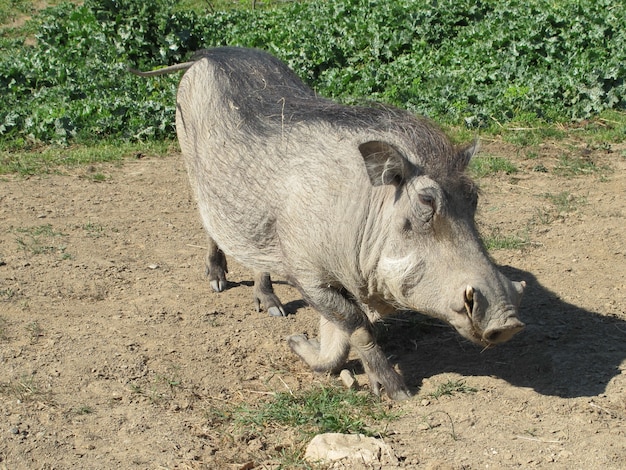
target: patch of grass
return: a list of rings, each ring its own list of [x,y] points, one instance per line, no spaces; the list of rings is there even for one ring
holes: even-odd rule
[[[72,413],[76,415],[82,415],[91,414],[95,412],[95,410],[91,407],[87,405],[82,405],[72,409]]]
[[[108,178],[105,174],[98,172],[93,173],[89,174],[88,178],[92,181],[95,182],[103,182],[107,180]]]
[[[128,158],[142,158],[147,155],[162,157],[171,152],[177,145],[173,142],[168,140],[157,142],[138,143],[118,142],[112,140],[98,142],[92,145],[76,145],[68,147],[50,146],[40,148],[12,149],[0,149],[0,174],[16,174],[24,176],[53,173],[65,168],[101,163],[119,162]],[[95,171],[91,180],[98,181],[106,180],[106,176]]]
[[[438,386],[436,390],[426,395],[433,398],[438,399],[442,396],[451,396],[458,393],[474,393],[478,391],[477,389],[469,386],[465,384],[464,380],[448,380]]]
[[[155,373],[148,379],[140,379],[136,381],[127,383],[132,394],[147,398],[153,405],[164,405],[171,402],[178,394],[184,390],[180,376],[180,371],[178,366],[173,364],[169,365],[164,373]]]
[[[582,205],[586,204],[586,197],[579,197],[572,195],[569,191],[565,191],[555,194],[547,193],[542,195],[554,205],[557,212],[560,213],[567,213],[572,212]]]
[[[554,221],[556,217],[553,210],[544,208],[535,208],[535,214],[532,219],[531,223],[538,223],[542,225],[549,225]]]
[[[535,147],[549,139],[554,140],[561,140],[567,136],[567,132],[563,129],[537,121],[529,125],[522,125],[518,127],[513,123],[500,131],[504,141],[511,143],[517,146],[528,148],[529,147]]]
[[[48,398],[45,393],[32,375],[27,374],[23,374],[19,379],[15,379],[8,382],[0,383],[0,394],[14,398],[22,402],[31,402],[40,399],[46,400]]]
[[[0,0],[0,25],[9,23],[21,16],[32,14],[33,8],[32,1],[22,0]]]
[[[599,172],[600,168],[589,157],[564,154],[559,159],[558,163],[554,169],[554,173],[560,176],[567,177],[595,174]]]
[[[350,433],[359,433],[370,436],[381,436],[385,430],[376,427],[399,417],[390,411],[390,407],[371,394],[337,387],[318,386],[296,393],[286,392],[274,394],[265,401],[251,405],[230,406],[226,404],[210,408],[207,412],[206,416],[210,426],[215,429],[223,429],[225,433],[245,440],[251,438],[264,440],[277,432],[283,432],[286,428],[295,431],[295,443],[286,446],[280,445],[274,447],[273,458],[280,461],[280,468],[316,468],[303,460],[305,443],[314,435],[327,432]]]
[[[594,118],[581,122],[576,128],[568,127],[567,130],[569,134],[578,134],[586,141],[590,144],[603,146],[610,142],[615,143],[625,142],[626,138],[626,112],[617,110],[610,109],[604,111]]]
[[[45,237],[66,236],[62,232],[58,232],[53,229],[51,224],[46,224],[38,226],[27,228],[17,229],[17,232],[27,234],[33,237],[38,237],[42,236]]]
[[[43,329],[40,324],[36,321],[34,321],[26,325],[26,329],[29,334],[31,343],[36,343],[43,335]]]
[[[12,299],[15,295],[16,293],[13,289],[9,288],[2,288],[4,289],[0,289],[0,300],[8,301]]]
[[[576,211],[580,206],[586,204],[588,200],[583,196],[576,196],[567,191],[554,194],[550,193],[542,193],[542,197],[549,201],[552,205],[552,207],[548,206],[537,207],[535,210],[535,214],[529,224],[537,223],[544,225],[548,225],[560,218],[564,217],[564,214]]]
[[[359,433],[371,436],[379,435],[382,431],[370,429],[369,421],[387,421],[394,418],[373,395],[340,388],[320,386],[297,394],[285,393],[278,393],[269,401],[254,408],[242,407],[234,411],[233,418],[240,425],[244,427],[252,426],[261,429],[278,425],[296,427],[306,436],[329,432],[348,433]]]
[[[92,238],[98,238],[102,236],[104,232],[104,226],[100,224],[89,221],[81,227],[87,232],[88,236]]]
[[[499,173],[512,174],[518,171],[514,164],[505,158],[496,156],[479,156],[474,158],[470,161],[469,168],[470,173],[473,177],[478,178],[495,175]]]
[[[520,249],[529,245],[530,241],[527,233],[520,235],[503,235],[499,229],[494,229],[487,235],[482,237],[484,245],[488,251],[499,250],[509,250]]]
[[[28,228],[19,228],[15,230],[20,235],[16,238],[16,242],[21,250],[35,255],[56,252],[64,253],[66,248],[65,246],[52,243],[55,238],[60,237],[65,237],[66,235],[53,229],[51,224],[46,224]]]

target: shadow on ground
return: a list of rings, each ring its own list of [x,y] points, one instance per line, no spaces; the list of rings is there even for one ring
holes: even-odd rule
[[[620,372],[619,366],[626,358],[626,322],[618,318],[601,315],[560,300],[557,295],[540,285],[532,274],[504,266],[503,271],[509,278],[526,280],[528,287],[522,302],[520,317],[527,325],[526,329],[508,342],[493,349],[482,351],[480,347],[469,343],[448,326],[418,314],[406,312],[386,322],[381,329],[380,342],[386,353],[393,356],[392,360],[397,362],[409,386],[414,392],[418,390],[423,378],[447,372],[454,372],[468,376],[493,376],[501,378],[516,386],[529,387],[542,394],[566,398],[595,396],[604,392],[609,381]]]

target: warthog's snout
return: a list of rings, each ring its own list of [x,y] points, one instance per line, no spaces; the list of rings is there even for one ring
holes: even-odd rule
[[[467,285],[463,294],[464,303],[466,312],[473,327],[475,340],[487,346],[503,343],[509,340],[516,334],[525,328],[525,324],[518,319],[516,312],[516,308],[511,305],[507,308],[499,309],[496,314],[486,315],[488,307],[483,296],[471,286]],[[513,282],[512,284],[520,298],[526,285],[523,280],[522,282]],[[481,334],[480,319],[486,317],[491,319]]]
[[[502,325],[491,328],[487,328],[482,335],[483,342],[490,345],[493,345],[506,342],[510,339],[517,333],[524,329],[526,325],[513,316],[508,318]]]

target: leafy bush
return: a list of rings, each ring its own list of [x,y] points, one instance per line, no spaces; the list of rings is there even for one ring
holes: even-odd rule
[[[398,105],[443,122],[477,127],[512,121],[563,121],[586,118],[609,108],[626,109],[626,5],[610,0],[575,0],[564,2],[548,0],[393,0],[321,0],[291,3],[275,9],[215,11],[202,15],[182,8],[176,0],[87,0],[80,6],[65,4],[44,11],[36,17],[36,46],[6,37],[0,40],[0,91],[4,105],[0,109],[0,141],[14,147],[33,142],[88,142],[104,138],[160,139],[173,136],[175,90],[179,75],[155,79],[140,79],[127,73],[127,63],[144,69],[179,62],[197,49],[227,44],[263,48],[283,59],[321,94],[348,102],[375,100]]]

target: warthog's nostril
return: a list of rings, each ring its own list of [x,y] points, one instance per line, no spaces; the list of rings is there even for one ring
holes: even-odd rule
[[[503,331],[499,330],[491,330],[493,331],[486,332],[483,336],[484,340],[489,343],[496,343],[500,342],[499,339],[503,334]]]
[[[503,343],[509,340],[517,333],[523,329],[525,325],[517,320],[508,323],[501,327],[489,329],[486,330],[483,335],[483,340],[490,344],[494,344]]]

